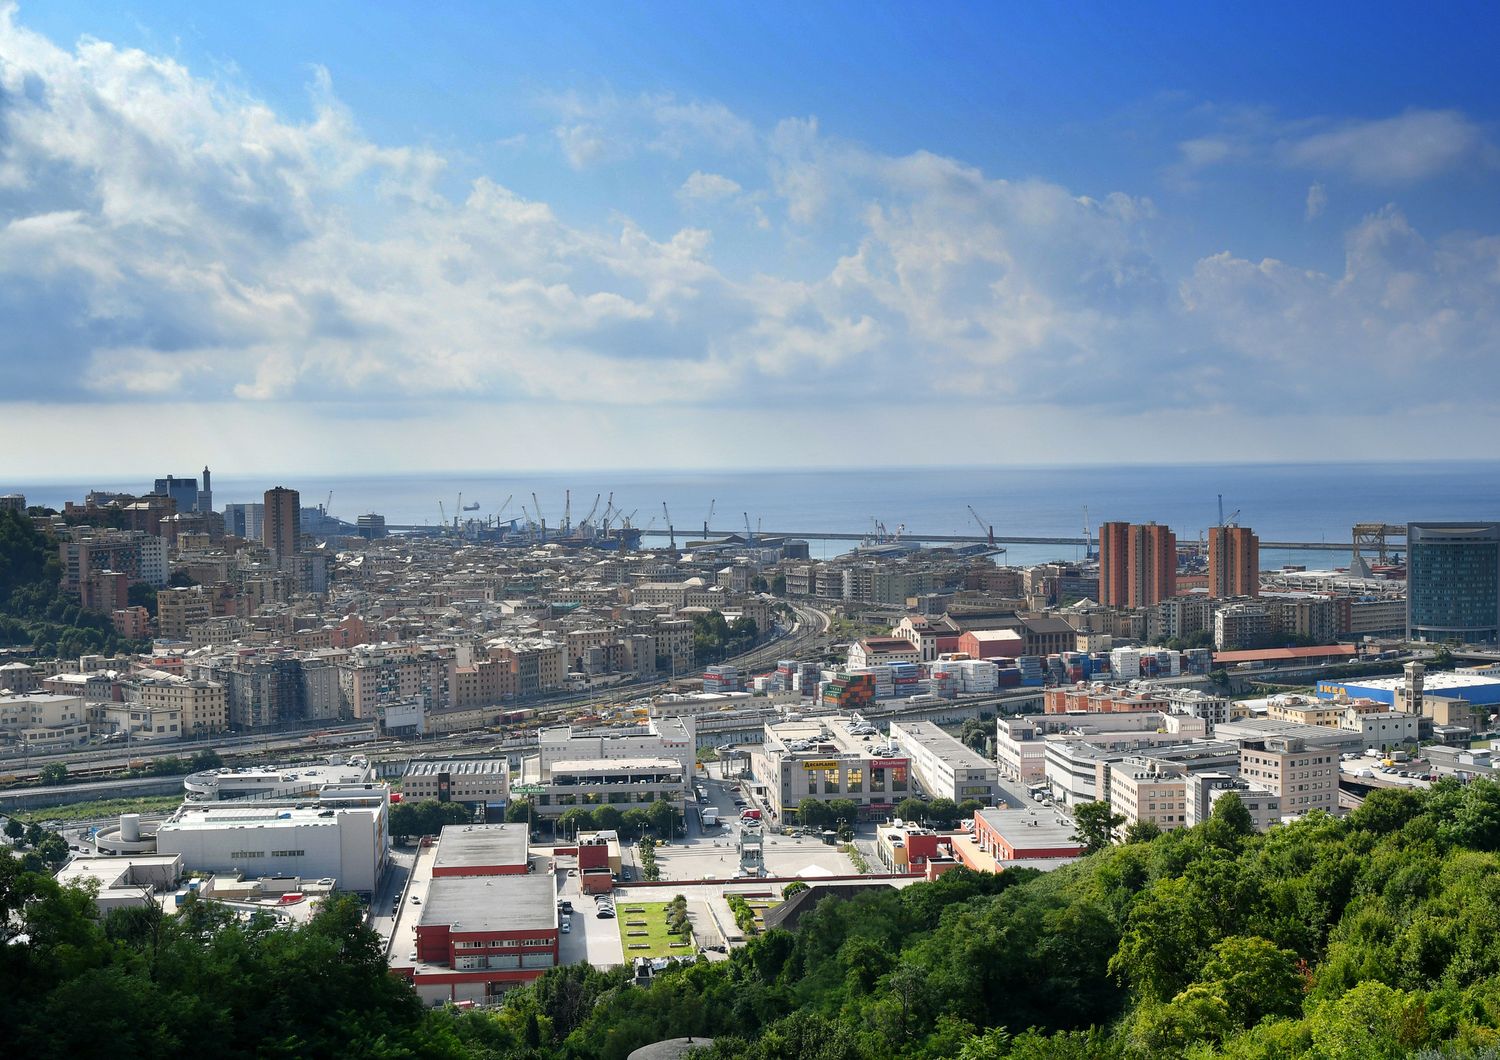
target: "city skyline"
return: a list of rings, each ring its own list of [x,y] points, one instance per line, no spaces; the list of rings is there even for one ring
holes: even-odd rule
[[[136,473],[173,451],[249,471],[391,469],[836,467],[865,462],[851,440],[884,429],[883,463],[931,464],[930,448],[897,445],[897,430],[942,438],[961,464],[1140,462],[1194,460],[1431,457],[1470,451],[1468,424],[1493,412],[1500,284],[1493,17],[1454,6],[1418,19],[1394,5],[1325,18],[1287,35],[1284,19],[1154,5],[1125,16],[851,7],[686,12],[647,6],[571,26],[541,5],[413,11],[276,7],[201,17],[191,6],[165,2],[134,8],[0,4],[0,310],[1,440],[16,480]],[[1467,381],[1465,401],[1430,379]]]

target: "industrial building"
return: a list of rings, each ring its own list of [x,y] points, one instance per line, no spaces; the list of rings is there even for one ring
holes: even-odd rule
[[[913,770],[929,797],[944,797],[960,803],[973,798],[986,805],[994,805],[998,787],[998,767],[934,723],[923,721],[891,721],[890,738],[910,759]]]
[[[403,797],[413,799],[428,799],[465,804],[477,812],[483,811],[487,819],[498,819],[507,806],[509,783],[509,761],[506,756],[487,758],[461,759],[412,759],[402,777]]]
[[[317,764],[217,768],[192,774],[184,778],[184,789],[189,796],[205,801],[245,799],[287,799],[313,795],[326,786],[339,787],[370,784],[376,781],[375,771],[364,756],[330,755],[324,762]]]
[[[1076,837],[1073,821],[1051,809],[1037,808],[1013,809],[992,808],[979,811],[974,815],[974,840],[979,849],[1000,863],[1044,859],[1067,859],[1081,856],[1084,847]]]
[[[388,789],[383,785],[324,786],[317,800],[304,803],[184,803],[156,832],[155,849],[158,854],[180,854],[187,870],[262,876],[290,876],[310,879],[333,878],[341,889],[367,895],[374,893],[389,858]]]
[[[499,824],[446,826],[435,843],[420,850],[392,934],[390,960],[393,971],[411,981],[419,996],[430,1004],[489,1000],[536,978],[559,962],[559,921],[556,874],[530,871],[525,826]]]

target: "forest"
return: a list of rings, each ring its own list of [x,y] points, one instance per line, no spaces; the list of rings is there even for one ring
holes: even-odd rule
[[[237,919],[194,901],[173,918],[135,911],[98,919],[88,898],[0,856],[0,908],[18,944],[0,947],[0,1035],[27,1056],[89,1055],[107,1040],[110,1055],[535,1057],[619,1060],[645,1042],[692,1034],[716,1039],[706,1058],[866,1060],[889,1057],[1037,1060],[1103,1058],[1500,1058],[1500,785],[1444,781],[1428,791],[1379,790],[1346,819],[1316,814],[1258,836],[1235,797],[1223,797],[1203,825],[1105,848],[1053,873],[1018,870],[991,877],[958,871],[899,890],[875,887],[855,900],[824,899],[792,933],[772,929],[718,963],[697,962],[662,974],[647,988],[630,985],[623,969],[601,971],[579,965],[554,969],[489,1012],[426,1008],[383,968],[376,936],[362,927],[354,899],[338,900],[299,930]]]

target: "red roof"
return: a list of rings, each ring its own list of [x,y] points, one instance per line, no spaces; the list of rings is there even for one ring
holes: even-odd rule
[[[1351,658],[1357,656],[1357,646],[1349,644],[1336,644],[1319,646],[1261,649],[1219,652],[1213,655],[1214,663],[1235,663],[1259,661],[1290,661],[1336,657]]]

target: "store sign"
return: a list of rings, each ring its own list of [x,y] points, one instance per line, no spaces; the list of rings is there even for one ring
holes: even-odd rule
[[[901,758],[886,758],[884,759],[872,759],[869,764],[871,769],[887,769],[906,768],[909,763],[909,759]]]
[[[837,769],[840,763],[835,760],[815,760],[811,761],[806,761],[802,763],[803,768],[808,771]]]

